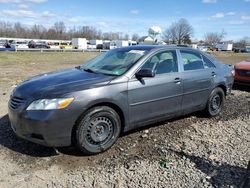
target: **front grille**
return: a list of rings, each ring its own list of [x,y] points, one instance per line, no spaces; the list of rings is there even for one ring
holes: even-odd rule
[[[20,107],[25,101],[25,99],[18,97],[12,96],[10,99],[9,104],[10,108],[14,109],[14,110]]]
[[[236,70],[239,75],[244,76],[250,76],[250,70],[246,70],[238,69]]]

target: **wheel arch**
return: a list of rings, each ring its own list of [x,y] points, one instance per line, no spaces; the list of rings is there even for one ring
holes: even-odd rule
[[[72,143],[75,143],[75,134],[77,125],[79,122],[84,116],[86,112],[92,108],[99,106],[106,106],[111,108],[117,112],[120,118],[121,122],[121,132],[124,132],[124,129],[126,125],[126,122],[125,115],[121,107],[114,103],[110,102],[99,102],[94,104],[93,104],[87,107],[80,115],[75,122],[75,123],[71,131],[71,135]]]
[[[227,96],[227,87],[225,86],[226,85],[221,83],[219,84],[214,88],[221,88],[223,90],[224,94],[224,96]]]

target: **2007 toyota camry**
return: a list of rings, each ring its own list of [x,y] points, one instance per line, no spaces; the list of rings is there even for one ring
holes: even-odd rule
[[[95,154],[106,150],[114,144],[122,131],[126,131],[156,122],[197,111],[204,111],[209,116],[217,116],[222,110],[225,97],[230,91],[233,83],[232,68],[219,62],[212,56],[190,48],[173,46],[154,46],[135,46],[115,49],[103,54],[76,68],[40,75],[24,82],[15,88],[10,97],[9,106],[9,117],[12,128],[17,135],[33,142],[52,147],[68,146],[74,143],[84,154]]]

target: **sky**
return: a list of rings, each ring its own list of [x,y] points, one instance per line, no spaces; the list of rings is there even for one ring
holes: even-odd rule
[[[74,27],[86,25],[96,27],[104,32],[108,31],[128,33],[129,34],[138,33],[140,36],[147,35],[148,29],[152,26],[159,26],[163,31],[171,25],[171,23],[178,21],[181,17],[187,19],[194,29],[193,39],[200,40],[204,38],[204,34],[208,32],[221,32],[223,29],[227,34],[225,40],[238,40],[244,37],[250,37],[250,0],[162,0],[0,0],[0,21],[19,22],[25,25],[30,26],[36,24],[42,24],[48,28],[58,21],[63,21],[68,29]]]

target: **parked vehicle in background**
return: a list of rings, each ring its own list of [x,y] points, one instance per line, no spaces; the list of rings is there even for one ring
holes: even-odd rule
[[[28,45],[29,48],[33,48],[46,49],[50,48],[50,46],[44,41],[38,41],[36,42],[32,40],[32,41],[29,42]]]
[[[35,48],[36,44],[35,41],[32,40],[28,42],[28,47],[31,48]]]
[[[59,49],[72,49],[72,42],[61,42],[59,47],[61,48]]]
[[[233,47],[233,43],[220,43],[216,45],[216,47],[218,50],[219,51],[232,51]]]
[[[104,42],[103,45],[103,49],[111,49],[109,50],[117,48],[116,43],[115,41],[107,41],[109,42]]]
[[[207,46],[197,46],[197,50],[198,49],[202,51],[205,52],[218,51],[218,48],[215,47],[210,45],[205,45]]]
[[[250,46],[246,46],[244,50],[244,52],[249,53],[250,53]]]
[[[103,45],[103,40],[95,40],[91,39],[93,40],[89,40],[89,47],[95,49],[101,49],[103,48],[99,48]]]
[[[206,46],[199,46],[197,47],[200,51],[205,52],[209,51],[208,50],[208,47]]]
[[[5,46],[7,48],[11,48],[11,42],[13,41],[6,41]]]
[[[86,38],[73,38],[72,41],[72,45],[73,49],[87,49],[87,42]]]
[[[11,48],[11,45],[8,40],[0,40],[0,51],[15,51],[15,48]]]
[[[5,48],[6,40],[0,40],[0,48]]]
[[[36,43],[35,48],[45,49],[49,49],[51,47],[44,41],[39,41],[37,42]]]
[[[49,45],[51,49],[60,49],[60,42],[48,42],[47,44]]]
[[[130,46],[137,45],[137,41],[130,40],[128,41],[129,45]]]
[[[104,49],[104,45],[102,44],[97,44],[96,47],[96,49]]]
[[[243,47],[234,47],[233,50],[235,53],[250,53],[250,46],[247,46]]]
[[[246,85],[250,86],[250,58],[249,60],[243,61],[239,63],[237,63],[234,67],[235,74],[234,78],[234,82],[235,84]]]
[[[29,48],[28,43],[28,41],[13,41],[11,44],[11,48],[20,49],[25,49]]]

